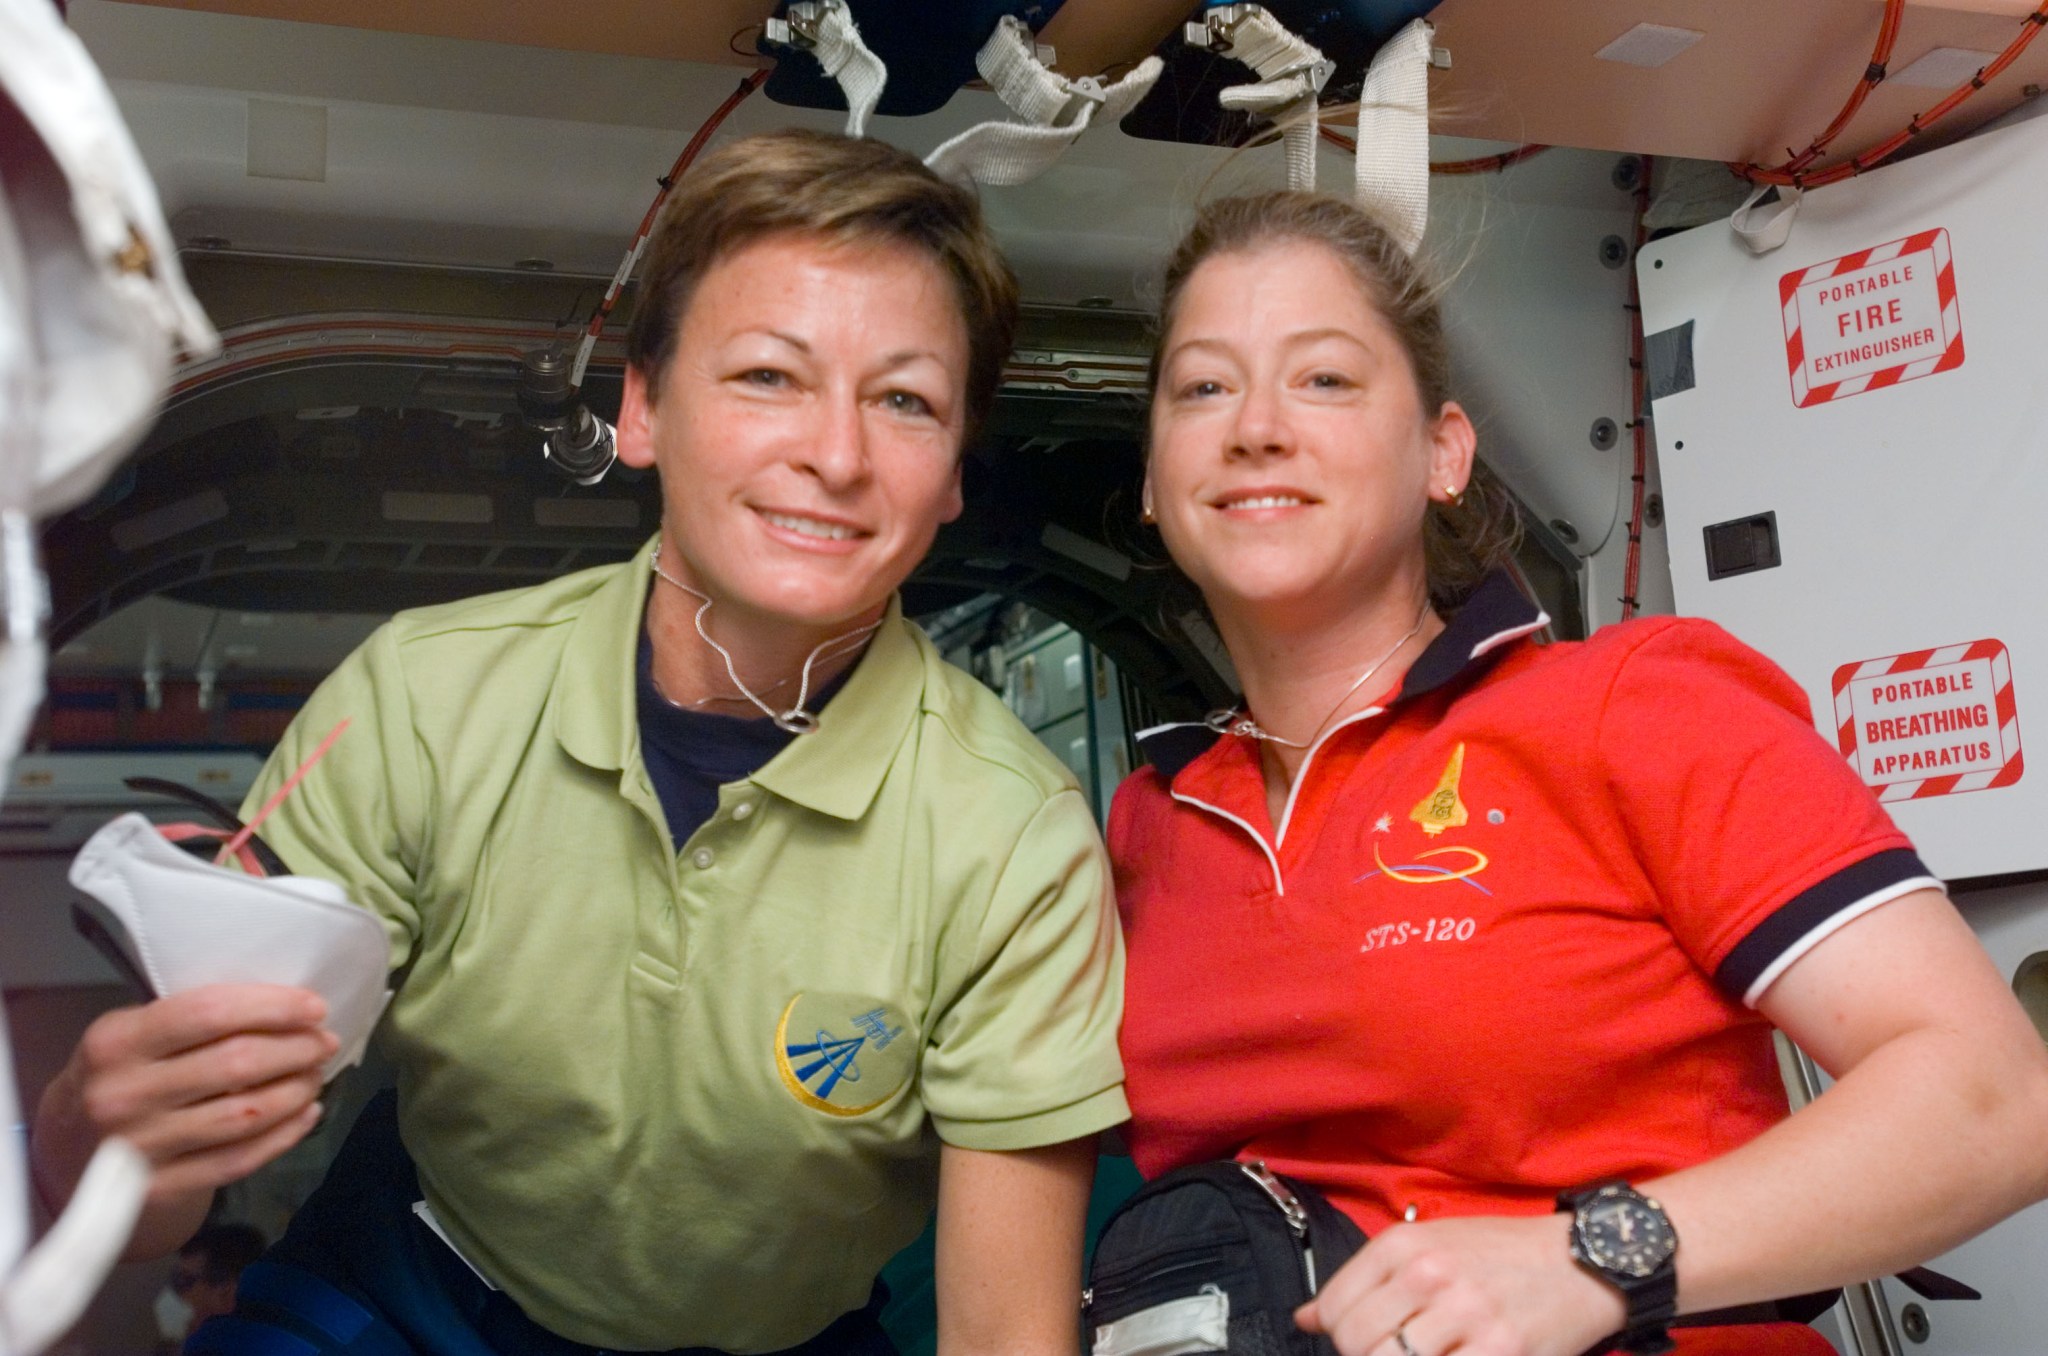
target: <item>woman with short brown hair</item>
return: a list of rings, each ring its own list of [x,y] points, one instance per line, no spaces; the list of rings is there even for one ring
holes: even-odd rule
[[[622,462],[660,473],[663,510],[656,536],[628,560],[527,589],[399,614],[320,687],[250,793],[259,804],[343,716],[354,723],[261,831],[293,871],[338,882],[385,923],[398,982],[382,1031],[399,1088],[364,1111],[326,1182],[242,1285],[241,1310],[194,1333],[188,1353],[416,1351],[428,1356],[600,1356],[609,1351],[889,1353],[876,1272],[937,1213],[938,1340],[947,1352],[1072,1352],[1083,1217],[1099,1131],[1125,1118],[1117,1051],[1121,960],[1095,822],[1074,780],[978,682],[942,662],[895,595],[960,504],[962,447],[992,401],[1016,317],[1016,288],[972,197],[885,144],[788,131],[718,149],[679,184],[658,229],[633,326],[617,441]],[[311,1128],[332,1039],[312,993],[243,984],[196,990],[102,1018],[40,1108],[35,1161],[51,1196],[66,1195],[100,1136],[123,1134],[150,1157],[156,1180],[136,1251],[166,1250],[197,1225],[216,1189],[275,1157]]]

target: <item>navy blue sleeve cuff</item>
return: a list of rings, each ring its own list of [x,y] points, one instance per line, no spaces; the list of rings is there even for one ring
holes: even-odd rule
[[[1772,982],[1795,961],[1841,926],[1888,901],[1921,888],[1944,888],[1911,849],[1898,848],[1879,851],[1844,868],[1798,894],[1756,925],[1730,952],[1717,969],[1713,980],[1726,992],[1753,1007]]]

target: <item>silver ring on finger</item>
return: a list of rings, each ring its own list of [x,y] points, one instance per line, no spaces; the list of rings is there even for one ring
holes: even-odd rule
[[[1403,1326],[1397,1326],[1392,1335],[1394,1341],[1399,1348],[1403,1356],[1421,1356],[1406,1337]]]

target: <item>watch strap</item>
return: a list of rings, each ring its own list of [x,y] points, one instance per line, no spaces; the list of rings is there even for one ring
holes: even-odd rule
[[[1581,1205],[1610,1187],[1621,1187],[1642,1202],[1655,1205],[1623,1179],[1610,1179],[1558,1193],[1557,1210],[1574,1216],[1573,1256],[1581,1265],[1620,1291],[1626,1304],[1624,1328],[1599,1349],[1626,1352],[1636,1356],[1652,1356],[1674,1350],[1675,1344],[1668,1327],[1676,1316],[1677,1281],[1675,1259],[1669,1259],[1646,1277],[1619,1276],[1591,1262],[1582,1252],[1576,1234],[1576,1216]]]
[[[1613,1340],[1613,1349],[1641,1356],[1651,1356],[1673,1350],[1676,1342],[1669,1334],[1669,1325],[1676,1314],[1677,1284],[1675,1266],[1668,1261],[1663,1267],[1623,1291],[1628,1310],[1624,1328]]]

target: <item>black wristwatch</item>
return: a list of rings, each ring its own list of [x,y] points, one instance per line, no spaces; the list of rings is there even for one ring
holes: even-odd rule
[[[1572,1260],[1622,1293],[1626,1306],[1625,1325],[1609,1349],[1645,1356],[1671,1351],[1675,1347],[1667,1328],[1676,1312],[1675,1232],[1661,1205],[1624,1182],[1608,1182],[1559,1194],[1558,1210],[1571,1213],[1570,1244]]]

